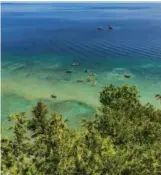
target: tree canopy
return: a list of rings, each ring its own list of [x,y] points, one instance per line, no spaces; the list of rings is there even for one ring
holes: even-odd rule
[[[155,175],[161,175],[161,109],[155,109],[154,106],[148,103],[144,105],[139,102],[139,94],[135,86],[117,86],[111,85],[104,88],[100,94],[101,112],[98,116],[97,114],[94,119],[90,121],[86,120],[82,121],[82,128],[77,130],[72,130],[59,114],[55,113],[55,112],[48,117],[48,112],[47,107],[43,102],[39,101],[32,111],[33,115],[30,119],[25,117],[25,113],[9,116],[9,120],[14,122],[12,129],[14,136],[13,138],[7,138],[3,136],[1,139],[2,167],[2,173],[5,175],[74,175]]]

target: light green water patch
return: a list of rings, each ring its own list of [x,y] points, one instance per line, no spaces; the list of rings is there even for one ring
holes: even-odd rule
[[[96,112],[96,108],[93,107],[84,103],[74,100],[65,100],[67,101],[63,101],[56,103],[51,103],[48,105],[50,108],[51,109],[55,109],[56,111],[57,112],[62,115],[64,119],[68,121],[67,123],[71,128],[75,129],[80,128],[81,124],[81,121],[84,119],[90,120],[91,119],[95,116]]]
[[[72,68],[71,63],[64,69],[65,68],[58,64],[59,63],[49,62],[48,61],[44,63],[38,60],[39,64],[28,66],[27,67],[33,68],[30,70],[23,66],[23,69],[19,69],[21,65],[20,63],[14,63],[15,65],[11,64],[8,68],[2,70],[2,91],[14,92],[14,93],[24,97],[26,99],[32,100],[36,100],[41,98],[46,99],[50,99],[50,95],[53,94],[57,95],[58,99],[62,101],[67,100],[74,100],[76,99],[82,102],[86,102],[87,104],[91,104],[95,106],[99,106],[99,93],[102,87],[110,84],[121,85],[127,83],[132,85],[136,85],[146,97],[145,98],[150,100],[153,99],[156,93],[159,93],[161,80],[160,80],[158,75],[154,75],[154,71],[152,71],[151,67],[145,73],[145,69],[144,65],[133,66],[133,70],[131,67],[126,68],[118,67],[117,68],[118,64],[112,69],[107,66],[106,70],[101,71],[101,67],[98,67],[96,71],[91,68],[89,73],[85,73],[84,68],[80,66],[82,68],[76,67]],[[86,82],[86,79],[89,75],[93,80],[89,83]],[[130,74],[131,78],[128,79],[124,77],[124,74]],[[95,77],[91,76],[91,72],[96,72],[97,76]],[[96,87],[91,86],[92,82],[97,82]],[[72,70],[73,72],[70,74],[66,73],[66,70]],[[82,78],[83,82],[79,83],[78,84],[77,80]],[[138,72],[142,72],[141,76]],[[145,74],[148,71],[149,74]],[[150,96],[147,94],[151,94]],[[154,100],[152,100],[155,104]]]
[[[22,112],[29,110],[32,105],[35,104],[36,101],[33,100],[33,101],[28,100],[23,97],[11,92],[3,92],[2,95],[2,122],[7,118],[9,114],[12,114]]]
[[[13,133],[11,132],[13,131],[8,130],[13,124],[13,123],[8,121],[8,116],[13,114],[17,114],[21,112],[24,112],[29,111],[32,106],[32,105],[36,104],[36,101],[32,100],[34,101],[27,100],[22,96],[20,96],[14,93],[10,92],[3,92],[2,95],[2,102],[1,106],[2,112],[1,116],[2,122],[2,135],[6,135],[11,137]]]
[[[150,69],[145,71],[144,73],[144,69],[143,69],[139,66],[134,69],[126,68],[114,68],[112,71],[102,72],[102,74],[100,74],[100,78],[101,76],[99,83],[101,83],[103,87],[103,85],[109,86],[107,85],[111,84],[118,85],[128,84],[133,86],[134,84],[137,88],[141,96],[140,101],[144,104],[148,102],[149,102],[155,106],[157,108],[161,108],[161,106],[160,102],[155,99],[155,95],[161,93],[161,78],[159,73],[160,69],[159,65],[155,67],[151,65],[150,64]],[[131,75],[131,78],[126,78],[125,79],[124,74],[128,74]],[[135,71],[133,71],[137,69],[136,68],[140,70]],[[152,71],[151,67],[153,67],[154,68]],[[139,73],[140,71],[141,73],[141,74]],[[148,74],[147,72],[148,70]]]
[[[40,100],[44,102],[47,105],[48,109],[48,115],[53,114],[51,113],[56,112],[62,116],[64,120],[68,120],[67,124],[72,128],[75,129],[80,128],[82,119],[92,119],[94,116],[96,112],[97,108],[75,100],[66,100],[66,101],[42,99],[42,98],[38,100]],[[3,112],[2,119],[2,133],[3,135],[11,137],[13,133],[11,132],[13,131],[7,130],[14,124],[7,121],[8,113],[11,114],[17,114],[20,112],[26,112],[26,116],[27,118],[31,118],[33,114],[31,112],[33,108],[37,104],[37,100],[28,100],[21,96],[11,93],[3,93],[2,100],[2,108]]]
[[[157,108],[161,108],[160,102],[155,99],[155,95],[161,93],[161,79],[160,75],[161,68],[159,63],[155,63],[151,61],[142,62],[139,64],[131,64],[128,66],[123,66],[123,63],[119,64],[115,61],[109,60],[94,66],[94,65],[90,67],[90,63],[85,67],[81,64],[77,67],[72,67],[73,58],[46,56],[43,61],[35,57],[31,58],[28,60],[6,61],[2,62],[2,120],[5,120],[8,114],[29,110],[36,104],[38,100],[43,100],[51,107],[49,108],[55,110],[69,120],[69,125],[74,128],[80,126],[80,120],[83,118],[90,118],[93,114],[93,110],[100,106],[99,99],[99,93],[103,87],[111,84],[118,85],[128,84],[131,85],[136,85],[140,92],[141,98],[140,97],[142,103],[150,102]],[[130,74],[131,78],[128,79],[124,77],[124,74]],[[92,81],[88,83],[85,79],[90,76]],[[57,96],[56,100],[51,98],[51,93]],[[95,88],[91,85],[93,82],[97,82]],[[66,73],[67,70],[72,70],[72,73]],[[82,79],[84,82],[77,82],[78,79]],[[92,76],[91,73],[96,73],[96,76]],[[90,71],[85,72],[86,68]]]

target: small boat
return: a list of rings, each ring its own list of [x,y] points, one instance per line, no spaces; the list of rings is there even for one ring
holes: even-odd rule
[[[125,74],[124,77],[126,78],[130,78],[132,76],[128,74]]]
[[[79,63],[73,63],[72,66],[79,66],[81,64]]]
[[[72,66],[76,66],[76,63],[72,63]]]
[[[113,28],[110,24],[108,28],[110,29],[108,30],[110,30],[114,29]]]
[[[103,30],[102,26],[100,26],[96,29],[100,30]]]

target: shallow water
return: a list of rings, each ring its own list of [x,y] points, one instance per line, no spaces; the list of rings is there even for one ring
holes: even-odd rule
[[[69,118],[69,125],[74,128],[79,127],[81,118],[91,118],[99,105],[99,93],[104,86],[111,84],[122,85],[126,83],[137,86],[141,94],[141,100],[143,103],[150,102],[156,107],[160,107],[160,103],[155,98],[155,94],[161,93],[161,3],[147,4],[142,3],[136,4],[115,4],[111,3],[103,4],[98,3],[94,4],[87,3],[83,4],[58,4],[54,3],[38,4],[2,4],[2,5],[2,121],[5,121],[9,114],[27,110],[31,110],[38,100],[41,100],[48,104],[49,108],[60,113],[65,118]],[[96,81],[97,85],[94,87],[85,80],[93,72],[98,75],[92,78],[92,82]],[[133,76],[129,79],[123,78],[127,72]],[[108,30],[108,24],[113,25],[114,29],[111,31]],[[97,27],[101,25],[105,29],[98,32]],[[57,100],[51,99],[51,93],[57,96]],[[71,66],[75,62],[81,65],[76,67]],[[85,81],[77,83],[81,77]],[[67,70],[72,70],[72,73],[66,73]]]

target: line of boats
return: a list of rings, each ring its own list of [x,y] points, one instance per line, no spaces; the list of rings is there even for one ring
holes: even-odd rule
[[[103,28],[104,27],[100,26],[96,29],[101,30],[103,30]],[[112,30],[113,28],[110,24],[108,27],[109,30]]]

